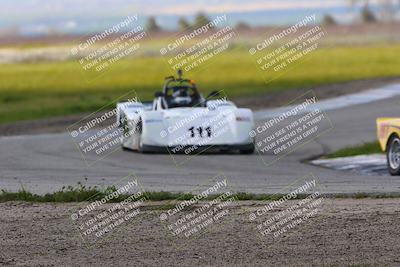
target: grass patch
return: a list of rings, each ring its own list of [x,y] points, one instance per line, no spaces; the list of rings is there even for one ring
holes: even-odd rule
[[[4,190],[0,190],[0,202],[15,201],[38,202],[80,202],[87,201],[92,202],[101,199],[117,190],[116,187],[112,186],[102,189],[95,186],[93,187],[87,187],[79,183],[77,188],[70,186],[62,188],[62,190],[56,192],[43,195],[34,194],[24,189],[22,189],[17,192],[11,192]],[[149,201],[155,201],[175,200],[182,201],[192,199],[195,195],[191,193],[177,193],[161,191],[162,192],[148,192],[144,193]],[[283,196],[282,195],[262,194],[251,194],[242,192],[234,195],[239,200],[276,200]],[[120,196],[109,201],[111,203],[123,201],[131,195],[120,195]],[[204,200],[212,200],[220,195],[210,195]],[[307,197],[306,195],[298,195],[298,200]]]
[[[44,195],[34,194],[28,191],[23,188],[17,192],[11,192],[4,190],[0,190],[0,202],[15,201],[38,202],[80,202],[87,201],[92,202],[101,199],[117,190],[116,186],[110,186],[102,189],[96,186],[86,186],[79,182],[77,187],[70,186],[64,187],[60,190],[53,193],[48,193]],[[156,201],[180,199],[187,200],[193,197],[193,195],[189,194],[166,192],[149,192],[145,193],[149,200]],[[117,198],[113,198],[108,202],[113,203],[122,201],[130,196],[129,194],[122,194]]]
[[[135,90],[141,100],[151,100],[155,91],[161,90],[165,76],[172,74],[164,58],[157,56],[143,56],[132,59],[121,60],[114,64],[107,73],[95,79],[87,81],[78,62],[73,61],[8,64],[0,64],[0,123],[12,122],[22,120],[45,118],[91,112],[99,108],[131,90]],[[295,65],[278,78],[268,83],[263,79],[277,76],[273,71],[262,73],[246,49],[241,48],[225,52],[214,59],[205,69],[195,72],[189,76],[198,83],[199,88],[205,95],[213,90],[224,90],[228,97],[248,96],[265,93],[348,81],[352,80],[400,76],[400,45],[345,47],[322,48],[314,52],[311,56]]]
[[[111,186],[101,189],[96,186],[92,187],[88,187],[79,182],[77,187],[70,186],[64,187],[60,190],[53,193],[48,193],[44,195],[33,194],[23,188],[17,192],[11,192],[4,190],[0,190],[0,202],[16,201],[35,202],[54,202],[58,203],[79,202],[87,201],[92,202],[101,199],[117,190],[116,186]],[[190,193],[177,193],[161,191],[162,192],[148,192],[144,193],[149,201],[156,201],[175,200],[180,201],[193,199],[194,195]],[[257,201],[268,201],[277,200],[283,197],[283,194],[250,194],[252,193],[239,192],[234,195],[238,201],[244,201],[248,200]],[[400,194],[390,194],[392,193],[381,194],[353,193],[355,194],[328,194],[324,197],[335,198],[353,198],[357,199],[368,198],[396,198],[400,197]],[[110,200],[109,203],[113,203],[120,202],[131,196],[126,194]],[[210,195],[204,200],[210,200],[215,199],[219,195]],[[303,199],[309,196],[305,194],[299,194],[296,199]]]
[[[382,153],[381,149],[377,140],[374,142],[366,143],[359,145],[342,149],[339,150],[331,154],[327,155],[327,158],[348,157],[350,156],[365,155]]]

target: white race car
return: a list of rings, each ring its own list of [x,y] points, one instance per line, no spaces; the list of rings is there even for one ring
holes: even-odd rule
[[[135,150],[141,152],[152,152],[189,153],[203,151],[210,148],[222,151],[229,151],[236,150],[243,154],[250,154],[254,152],[254,138],[249,134],[254,128],[253,112],[249,109],[236,107],[234,103],[221,96],[220,92],[213,91],[206,99],[199,93],[194,82],[187,79],[182,79],[182,72],[178,70],[178,79],[173,76],[167,77],[162,92],[156,92],[154,101],[146,103],[125,101],[117,103],[117,123],[123,128],[122,145],[123,149]]]

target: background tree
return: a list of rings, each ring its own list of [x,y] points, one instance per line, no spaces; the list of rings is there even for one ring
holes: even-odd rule
[[[361,11],[361,21],[365,23],[375,23],[377,20],[374,14],[370,9],[368,6],[364,6]]]
[[[182,31],[188,29],[190,26],[189,22],[184,18],[180,18],[178,22],[178,27],[180,31]]]
[[[157,32],[161,31],[161,29],[157,23],[157,22],[155,18],[156,17],[149,17],[146,24],[146,27],[145,27],[147,31],[152,32]]]
[[[395,20],[397,12],[399,11],[400,5],[400,0],[374,0],[374,5],[379,13],[380,19],[384,21],[391,21]],[[361,13],[361,20],[365,22],[376,22],[377,18],[373,11],[370,7],[370,0],[349,0],[349,2],[352,7],[358,4],[362,6]]]
[[[336,21],[331,15],[327,14],[325,15],[324,16],[322,20],[322,24],[325,25],[336,25],[337,23]]]
[[[209,23],[210,23],[210,19],[203,13],[201,12],[197,14],[194,21],[194,26],[195,28],[199,28]]]
[[[235,27],[237,30],[248,30],[252,28],[246,23],[244,22],[238,22]]]

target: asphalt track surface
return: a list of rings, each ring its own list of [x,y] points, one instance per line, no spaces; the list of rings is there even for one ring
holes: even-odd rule
[[[294,181],[302,177],[309,177],[311,173],[318,178],[325,193],[386,193],[400,192],[400,178],[387,175],[364,175],[360,173],[330,169],[309,164],[304,161],[313,157],[348,146],[376,140],[376,131],[375,118],[380,117],[397,117],[400,113],[400,95],[392,97],[362,104],[350,105],[342,105],[338,101],[338,110],[331,106],[326,112],[334,125],[332,130],[310,142],[269,166],[264,164],[258,153],[251,155],[229,154],[204,154],[196,156],[185,163],[177,166],[169,154],[142,154],[126,151],[118,150],[107,157],[88,166],[84,161],[68,133],[25,136],[0,137],[0,188],[12,191],[18,190],[22,187],[36,193],[43,193],[55,191],[67,185],[75,186],[79,182],[93,186],[122,185],[121,179],[134,172],[145,191],[163,191],[186,192],[208,187],[211,178],[223,173],[235,190],[256,193],[277,193]],[[185,155],[177,155],[175,160],[181,161],[186,160]],[[273,155],[263,155],[265,161],[274,159]]]

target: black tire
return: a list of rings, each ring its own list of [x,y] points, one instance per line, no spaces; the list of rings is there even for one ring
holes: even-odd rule
[[[387,144],[386,150],[387,164],[388,170],[391,175],[400,175],[400,139],[397,135],[393,135],[389,140]]]
[[[130,151],[132,150],[128,148],[121,145],[122,150],[125,151]]]
[[[123,133],[124,135],[127,128],[128,123],[123,114],[122,112],[121,117],[119,123],[119,128],[120,126],[123,130]],[[121,147],[123,151],[129,151],[132,149],[130,149],[126,147],[125,148],[122,142],[121,143]],[[122,139],[123,139],[123,137],[121,137]],[[120,140],[122,141],[124,140],[122,140]]]
[[[220,149],[220,153],[225,154],[227,154],[232,151],[228,149]]]
[[[240,154],[253,154],[255,150],[254,144],[251,148],[243,150],[240,150]]]

